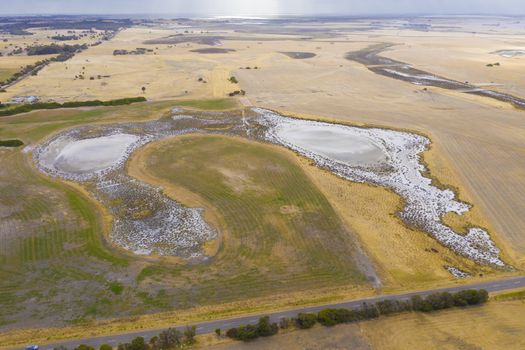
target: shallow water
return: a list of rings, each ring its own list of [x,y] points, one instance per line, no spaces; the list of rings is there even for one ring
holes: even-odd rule
[[[126,155],[126,150],[140,138],[136,136],[128,134],[115,134],[111,135],[79,140],[65,139],[58,143],[44,156],[48,165],[59,171],[67,173],[80,174],[95,172],[105,169],[112,166]]]
[[[363,135],[358,134],[349,128],[342,128],[336,125],[304,124],[306,125],[286,125],[275,132],[280,138],[297,146],[324,156],[355,166],[371,166],[385,163],[386,159],[386,155],[380,146],[371,139]]]

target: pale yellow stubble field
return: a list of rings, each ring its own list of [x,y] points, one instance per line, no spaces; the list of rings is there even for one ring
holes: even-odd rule
[[[89,49],[66,62],[52,64],[41,71],[38,76],[26,79],[8,90],[6,97],[35,94],[46,100],[51,99],[59,101],[70,100],[109,99],[143,95],[142,87],[146,88],[144,96],[151,99],[221,97],[236,89],[228,80],[232,65],[228,59],[216,59],[216,55],[201,55],[188,51],[203,46],[191,44],[181,44],[170,47],[166,45],[143,45],[144,40],[156,38],[176,33],[172,31],[144,28],[131,28],[120,33],[111,41]],[[139,47],[146,47],[156,52],[143,55],[113,55],[113,50],[134,50]],[[74,78],[81,74],[85,76],[83,80]],[[198,78],[204,78],[208,83],[198,82]]]

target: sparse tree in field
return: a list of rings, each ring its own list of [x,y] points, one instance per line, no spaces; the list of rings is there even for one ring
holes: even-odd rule
[[[144,87],[143,85],[141,89],[143,93],[145,93],[146,89],[145,85]]]
[[[107,344],[104,344],[100,346],[99,350],[113,350],[113,347],[111,345]]]
[[[215,332],[218,337],[222,336],[221,335],[221,330],[222,329],[219,328],[215,329]]]

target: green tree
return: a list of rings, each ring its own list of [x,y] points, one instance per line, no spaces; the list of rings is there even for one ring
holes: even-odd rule
[[[82,344],[78,346],[73,350],[95,350],[95,348],[88,345]]]
[[[299,313],[297,317],[296,322],[299,328],[304,329],[312,328],[315,324],[317,319],[317,315],[309,313]]]
[[[264,316],[259,319],[257,326],[257,332],[258,336],[262,336],[263,337],[275,335],[278,331],[278,327],[276,323],[270,323],[270,321],[269,316]]]

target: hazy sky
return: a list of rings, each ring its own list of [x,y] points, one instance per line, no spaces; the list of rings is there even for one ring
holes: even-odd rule
[[[125,14],[136,13],[145,14],[198,15],[241,16],[302,15],[371,15],[400,14],[496,14],[525,15],[525,0],[0,0],[0,14],[45,14],[56,13]]]

